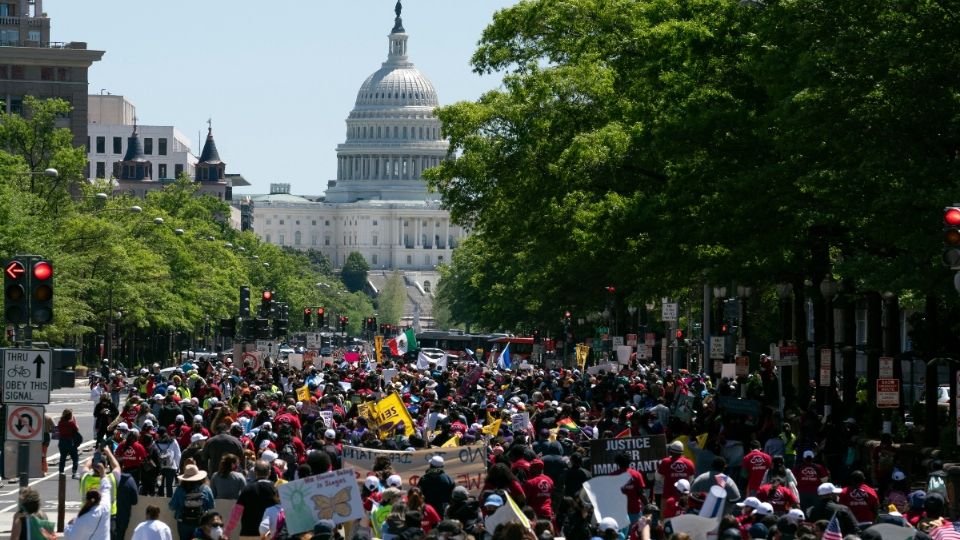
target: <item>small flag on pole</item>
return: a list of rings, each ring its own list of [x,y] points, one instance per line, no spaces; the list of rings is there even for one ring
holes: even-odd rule
[[[500,368],[505,369],[511,369],[511,363],[509,349],[509,343],[507,343],[503,350],[500,354],[497,359],[497,364]]]
[[[822,536],[822,540],[843,540],[843,536],[836,513],[835,513],[829,522]]]

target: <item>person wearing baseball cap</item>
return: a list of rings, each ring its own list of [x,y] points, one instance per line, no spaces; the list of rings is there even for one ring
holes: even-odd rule
[[[441,515],[443,515],[451,495],[456,484],[452,478],[444,470],[444,458],[438,454],[429,459],[429,466],[419,480],[417,485],[423,491],[425,502],[430,505]]]
[[[818,487],[817,492],[819,499],[816,504],[804,511],[808,521],[813,522],[821,520],[831,520],[836,513],[843,535],[854,534],[859,530],[856,518],[849,508],[837,501],[842,490],[831,483],[825,482]]]
[[[656,473],[657,481],[662,480],[663,489],[662,498],[666,500],[672,497],[677,497],[679,494],[675,486],[676,482],[681,479],[692,480],[695,470],[695,466],[691,460],[683,456],[684,447],[680,441],[673,441],[667,445],[668,457],[662,459],[657,466]]]
[[[801,509],[806,509],[816,504],[819,500],[818,491],[819,486],[829,480],[829,473],[823,465],[814,461],[815,454],[813,450],[808,449],[803,451],[802,456],[802,462],[796,466],[793,472],[796,479],[796,485]]]
[[[679,495],[672,497],[665,500],[662,514],[662,518],[666,519],[687,513],[690,509],[690,500],[691,486],[689,481],[685,479],[676,480],[674,487]]]

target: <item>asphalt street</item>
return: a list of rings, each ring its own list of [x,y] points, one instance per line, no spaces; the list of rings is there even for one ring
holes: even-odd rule
[[[94,403],[90,401],[90,391],[85,387],[86,379],[78,380],[76,388],[63,388],[51,392],[51,403],[46,406],[46,414],[57,421],[65,408],[72,409],[84,438],[80,452],[81,470],[90,457],[93,446],[93,419],[92,414]],[[49,466],[48,474],[44,477],[31,478],[29,485],[38,491],[49,519],[56,521],[58,498],[58,466],[60,459],[55,440],[50,446],[47,458]],[[16,478],[5,478],[0,489],[0,532],[9,532],[13,515],[16,511],[19,486]],[[66,514],[65,521],[72,519],[80,508],[79,481],[70,478],[72,463],[68,460],[66,467],[66,479],[65,502]],[[40,456],[31,454],[31,459],[40,459]]]

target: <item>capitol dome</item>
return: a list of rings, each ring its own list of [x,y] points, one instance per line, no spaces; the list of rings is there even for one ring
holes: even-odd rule
[[[338,163],[336,180],[329,183],[325,199],[330,202],[353,202],[359,200],[436,200],[438,195],[428,192],[422,173],[427,169],[438,166],[448,152],[448,143],[441,135],[441,124],[435,113],[439,100],[435,88],[426,76],[413,65],[408,56],[408,36],[403,27],[400,13],[402,6],[397,2],[395,24],[390,34],[387,60],[360,87],[354,107],[346,121],[346,140],[337,147]]]
[[[356,107],[373,106],[404,107],[409,106],[416,106],[437,107],[439,103],[436,91],[430,81],[417,69],[411,65],[399,67],[388,62],[383,67],[368,77],[359,90],[356,102]]]

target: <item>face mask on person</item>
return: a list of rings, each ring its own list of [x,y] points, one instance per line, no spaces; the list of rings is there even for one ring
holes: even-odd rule
[[[210,538],[213,540],[220,540],[223,534],[223,525],[219,525],[211,528],[209,534]]]

